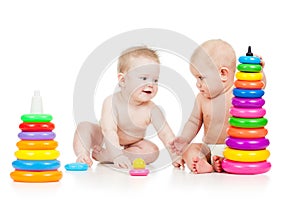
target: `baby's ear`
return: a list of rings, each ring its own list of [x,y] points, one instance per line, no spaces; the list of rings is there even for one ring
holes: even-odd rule
[[[220,76],[222,81],[227,81],[228,79],[229,70],[228,67],[223,66],[219,68]]]
[[[122,87],[125,85],[125,75],[122,73],[118,73],[118,78],[119,86]]]

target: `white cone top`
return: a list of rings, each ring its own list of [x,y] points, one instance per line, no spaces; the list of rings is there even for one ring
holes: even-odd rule
[[[30,113],[36,114],[40,114],[43,113],[43,108],[42,99],[40,95],[40,91],[39,90],[35,90],[34,92],[34,96],[32,98],[31,104],[31,108]]]

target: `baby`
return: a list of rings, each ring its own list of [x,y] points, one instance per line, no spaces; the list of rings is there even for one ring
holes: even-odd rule
[[[195,50],[191,58],[190,71],[197,80],[196,85],[200,92],[199,93],[196,98],[193,110],[188,120],[185,125],[181,135],[177,137],[170,143],[172,151],[180,155],[183,153],[182,158],[192,172],[198,174],[198,173],[221,172],[222,168],[221,164],[223,159],[223,151],[226,146],[225,144],[225,140],[227,136],[226,130],[229,125],[228,120],[230,115],[229,110],[231,106],[231,100],[233,96],[232,92],[233,88],[236,65],[236,56],[234,51],[230,44],[222,40],[208,40]],[[204,134],[202,140],[203,143],[194,143],[190,144],[198,133],[203,124],[204,128]],[[262,60],[262,65],[265,65]]]
[[[171,153],[169,144],[175,137],[167,122],[162,112],[156,104],[150,100],[156,96],[158,89],[158,82],[160,70],[160,63],[158,55],[155,51],[144,46],[139,46],[127,49],[121,55],[118,60],[118,81],[120,90],[105,99],[102,106],[101,120],[99,124],[95,124],[88,122],[83,122],[79,123],[75,132],[73,144],[74,151],[78,162],[87,163],[90,167],[92,164],[90,150],[92,150],[92,158],[102,163],[108,162],[122,168],[130,168],[134,159],[138,157],[144,159],[146,164],[154,162],[159,157],[159,150],[156,144],[144,139],[147,128],[151,123],[156,130],[160,139],[168,150],[175,167],[179,167],[182,165],[181,160],[175,153]]]

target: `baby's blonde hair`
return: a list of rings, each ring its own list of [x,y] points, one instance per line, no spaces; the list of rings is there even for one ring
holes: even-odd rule
[[[132,58],[143,57],[149,58],[160,64],[159,57],[156,51],[147,47],[148,46],[136,46],[127,49],[121,53],[121,55],[118,60],[118,65],[117,69],[118,73],[123,73],[127,72],[130,68],[130,62]]]
[[[234,50],[230,44],[220,39],[213,39],[207,41],[203,43],[197,48],[192,56],[191,60],[193,61],[195,57],[199,54],[203,53],[203,51],[207,54],[214,63],[216,67],[220,67],[225,66],[227,67],[234,72],[236,67],[236,55]]]

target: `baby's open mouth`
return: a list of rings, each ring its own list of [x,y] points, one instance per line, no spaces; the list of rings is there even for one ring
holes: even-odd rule
[[[149,91],[143,91],[144,93],[151,94],[153,92]]]

